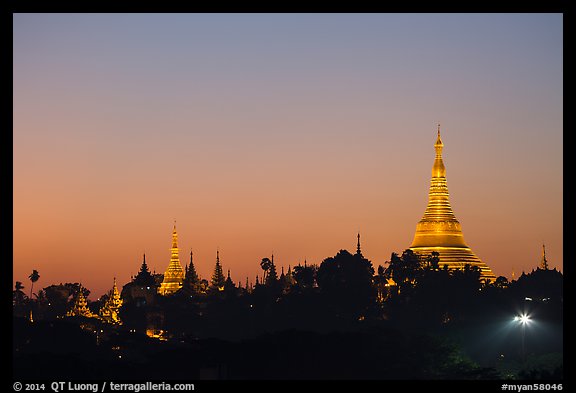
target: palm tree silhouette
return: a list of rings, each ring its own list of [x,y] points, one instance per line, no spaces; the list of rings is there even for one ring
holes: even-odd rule
[[[270,268],[272,264],[271,260],[268,258],[266,257],[262,259],[260,264],[262,269],[264,270],[264,276],[262,281],[265,282],[267,274],[267,272]]]
[[[32,284],[31,286],[30,295],[30,299],[32,299],[32,295],[33,287],[34,283],[40,278],[40,276],[37,270],[34,269],[32,273],[29,275],[29,279],[30,279]]]

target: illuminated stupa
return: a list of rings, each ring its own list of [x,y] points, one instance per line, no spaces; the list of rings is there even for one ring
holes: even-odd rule
[[[438,133],[435,145],[436,155],[433,165],[428,204],[423,217],[418,223],[412,244],[409,249],[422,256],[427,257],[434,251],[439,252],[439,265],[442,269],[446,264],[449,269],[462,269],[467,265],[480,268],[481,279],[491,281],[495,280],[495,276],[487,264],[481,261],[465,243],[460,223],[456,218],[451,208],[446,178],[446,171],[442,157],[443,144],[440,135],[440,128],[438,124]]]
[[[116,284],[116,279],[114,278],[113,288],[108,292],[108,297],[101,308],[99,314],[101,319],[108,323],[115,324],[122,324],[119,316],[120,308],[123,303],[121,296]]]
[[[165,271],[163,281],[158,289],[158,293],[162,295],[170,295],[182,288],[184,277],[184,271],[180,263],[179,256],[179,251],[177,243],[178,237],[176,230],[176,225],[174,224],[172,239],[171,258],[167,270]]]
[[[82,286],[80,285],[77,296],[71,309],[67,312],[67,316],[81,316],[90,318],[94,316],[90,310],[87,305],[87,301],[84,295]]]

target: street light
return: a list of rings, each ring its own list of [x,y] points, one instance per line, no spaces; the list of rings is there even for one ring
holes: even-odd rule
[[[527,314],[521,314],[514,317],[514,321],[518,322],[521,326],[521,346],[522,344],[521,350],[521,354],[522,360],[524,363],[525,359],[525,330],[527,325],[531,322],[531,317]]]

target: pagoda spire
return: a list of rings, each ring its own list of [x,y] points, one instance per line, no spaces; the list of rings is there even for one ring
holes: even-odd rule
[[[357,236],[357,247],[356,254],[358,255],[362,255],[361,251],[360,240],[360,234],[358,231]]]
[[[178,237],[176,229],[176,222],[174,219],[174,224],[172,236],[172,249],[178,249],[178,244],[177,246],[178,241]]]
[[[545,245],[543,243],[542,248],[542,256],[540,265],[540,269],[547,270],[549,269],[547,260],[546,255]]]
[[[143,262],[142,262],[140,271],[143,272],[149,272],[149,270],[146,261],[146,255],[147,254],[143,253]]]
[[[211,287],[220,291],[222,291],[226,280],[223,274],[223,270],[219,259],[219,250],[217,249],[216,263],[215,266],[213,274],[211,280]]]
[[[164,274],[164,278],[162,283],[157,292],[164,295],[169,295],[179,290],[183,286],[184,272],[179,259],[178,236],[176,229],[176,222],[174,219],[174,226],[172,234],[172,239],[171,256],[169,264]]]
[[[464,239],[460,223],[456,218],[450,203],[446,177],[446,170],[443,160],[442,153],[444,145],[441,138],[440,125],[438,123],[437,138],[434,145],[435,153],[435,159],[432,167],[428,203],[423,216],[417,225],[415,234],[410,249],[423,257],[427,257],[434,251],[440,253],[440,268],[447,264],[449,269],[462,269],[466,264],[480,268],[482,279],[495,280],[495,276],[487,265],[479,259],[467,245]]]
[[[123,303],[121,296],[116,284],[116,278],[114,277],[113,285],[112,289],[108,293],[108,297],[99,311],[99,317],[105,322],[113,324],[122,324],[119,315],[119,310]]]
[[[146,262],[146,255],[147,254],[143,253],[143,260],[139,271],[135,277],[132,277],[132,280],[140,286],[143,287],[151,287],[155,285],[155,282],[154,278],[150,272]]]
[[[199,277],[196,271],[193,261],[193,253],[191,249],[190,254],[190,262],[188,266],[188,269],[186,273],[185,279],[189,281],[190,284],[193,284],[199,281]]]

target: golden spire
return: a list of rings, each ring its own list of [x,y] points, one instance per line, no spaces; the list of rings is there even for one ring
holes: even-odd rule
[[[450,203],[446,177],[446,169],[443,162],[442,151],[444,146],[440,134],[440,124],[438,124],[437,137],[434,147],[436,152],[432,172],[432,177],[430,183],[428,204],[422,218],[418,223],[412,244],[410,247],[413,251],[426,257],[433,251],[440,253],[440,266],[447,265],[450,269],[457,268],[463,268],[466,264],[479,267],[483,278],[492,280],[496,279],[490,268],[479,259],[465,243],[460,223],[456,218],[451,207]]]
[[[178,237],[176,229],[176,220],[174,220],[174,226],[172,236],[172,241],[171,256],[169,264],[164,274],[164,278],[162,283],[158,290],[159,293],[163,295],[168,295],[174,293],[182,287],[184,276],[184,271],[181,265],[179,258]]]
[[[540,269],[547,270],[548,270],[548,263],[546,257],[545,245],[543,243],[542,248],[542,256],[540,265]]]
[[[172,249],[177,249],[178,247],[177,243],[178,241],[178,237],[176,229],[176,220],[174,220],[174,224],[172,236]]]
[[[442,157],[442,153],[443,145],[440,135],[440,124],[438,124],[437,138],[436,142],[434,146],[436,153],[434,164],[432,170],[432,177],[445,178],[446,176],[446,172]]]
[[[112,289],[108,293],[108,297],[102,306],[99,311],[99,317],[105,322],[113,324],[122,324],[119,315],[119,310],[123,303],[123,301],[117,287],[116,282],[116,278],[114,277],[113,285]]]
[[[440,131],[438,128],[438,134],[436,142],[434,146],[436,154],[432,170],[432,177],[429,192],[429,201],[423,217],[418,224],[414,240],[411,247],[416,247],[431,244],[438,246],[450,246],[467,247],[464,242],[460,224],[456,218],[452,210],[449,199],[449,195],[446,178],[446,172],[442,157],[442,150],[444,146],[440,137]]]

